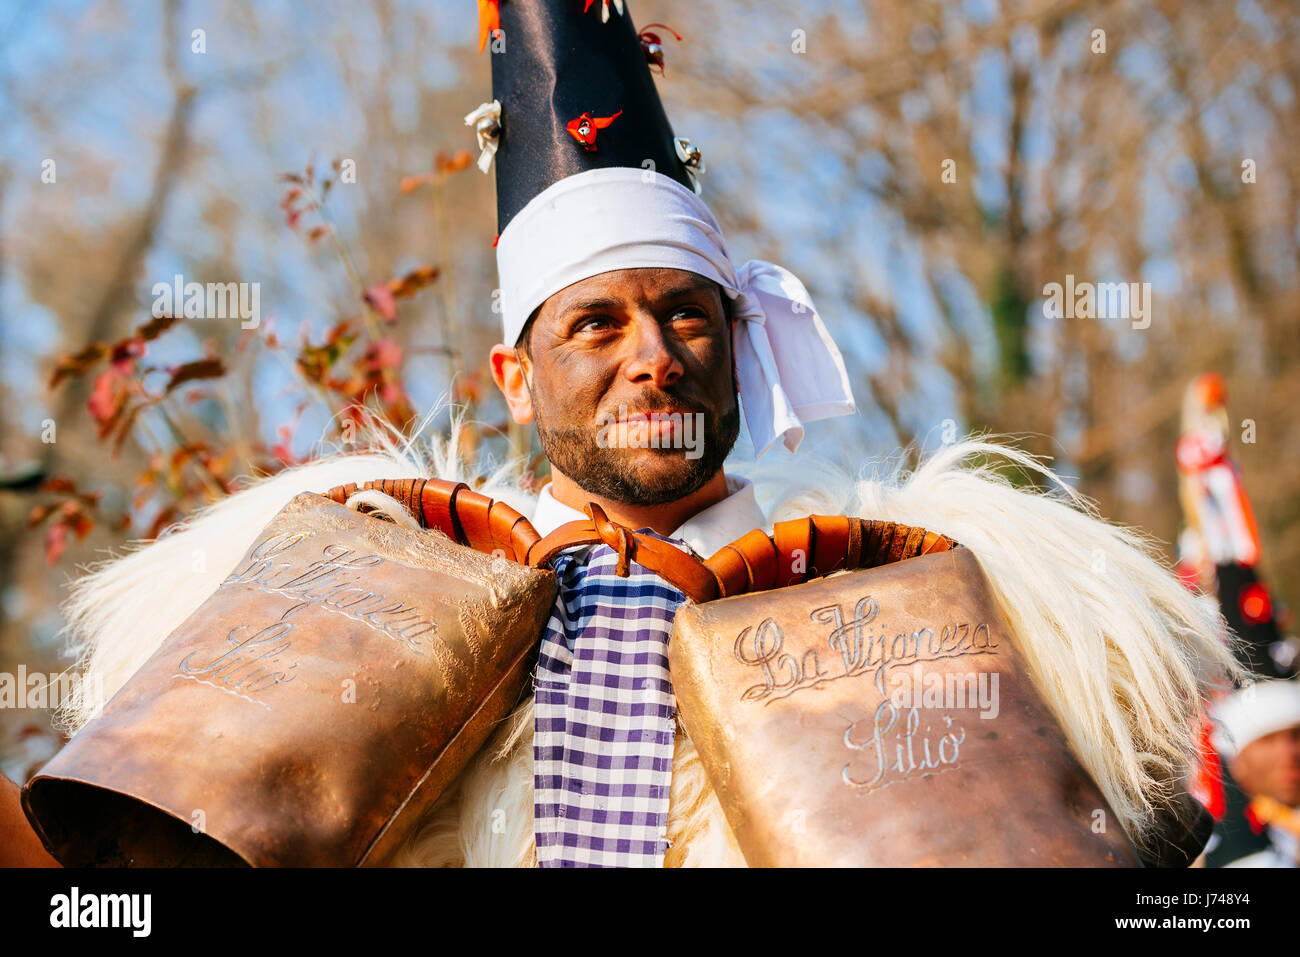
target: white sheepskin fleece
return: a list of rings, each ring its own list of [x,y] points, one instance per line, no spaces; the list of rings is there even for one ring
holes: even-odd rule
[[[1133,842],[1147,843],[1157,806],[1183,785],[1197,758],[1196,715],[1211,687],[1235,669],[1214,601],[1185,591],[1143,535],[1101,521],[1091,507],[1037,460],[1004,444],[976,438],[942,448],[909,474],[896,467],[855,476],[807,457],[777,465],[729,464],[728,470],[752,478],[768,522],[817,514],[848,514],[927,527],[969,547],[986,573],[1036,686]],[[446,442],[431,440],[421,449],[410,443],[326,459],[277,474],[199,512],[187,524],[96,567],[73,584],[65,609],[80,668],[101,677],[109,697],[218,586],[277,511],[299,493],[378,478],[436,477],[472,481],[483,492],[530,515],[535,499],[512,484],[512,471],[470,476]],[[532,696],[504,721],[451,788],[443,794],[393,863],[399,866],[533,866]],[[666,866],[745,866],[692,742],[678,725],[671,789]],[[990,463],[998,459],[1037,475],[1052,493],[1015,489]],[[87,709],[72,705],[58,715],[63,727],[74,732],[88,719]]]

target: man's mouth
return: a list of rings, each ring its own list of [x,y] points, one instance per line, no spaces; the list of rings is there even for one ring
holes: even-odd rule
[[[698,434],[702,428],[702,414],[688,408],[674,407],[661,407],[631,412],[621,407],[616,415],[608,413],[602,418],[608,427],[607,436],[610,445],[617,447],[646,448],[674,448],[688,437]]]
[[[619,417],[616,421],[620,424],[648,424],[660,422],[682,421],[685,416],[694,414],[691,410],[685,409],[665,410],[631,413]]]

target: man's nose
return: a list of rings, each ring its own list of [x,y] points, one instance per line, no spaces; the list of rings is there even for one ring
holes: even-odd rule
[[[674,383],[684,375],[684,366],[675,354],[658,321],[651,317],[637,316],[629,327],[631,356],[624,367],[624,374],[631,382],[648,383],[660,388],[666,387]]]

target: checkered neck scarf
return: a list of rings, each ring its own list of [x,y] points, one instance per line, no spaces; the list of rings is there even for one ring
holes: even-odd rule
[[[535,831],[539,867],[660,867],[667,848],[666,832],[674,743],[676,705],[669,674],[667,650],[674,615],[685,594],[633,561],[627,578],[616,575],[617,553],[607,545],[598,545],[561,554],[552,563],[559,580],[559,596],[541,642],[536,676],[534,737]]]

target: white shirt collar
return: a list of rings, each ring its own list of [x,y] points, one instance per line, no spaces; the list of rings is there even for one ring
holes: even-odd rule
[[[758,505],[752,480],[729,474],[726,478],[729,493],[727,497],[695,514],[671,533],[670,537],[684,541],[701,557],[707,558],[719,549],[753,529],[765,527],[766,519]],[[549,483],[540,490],[531,523],[539,534],[545,535],[566,522],[587,520],[585,514],[556,500],[551,493]]]

